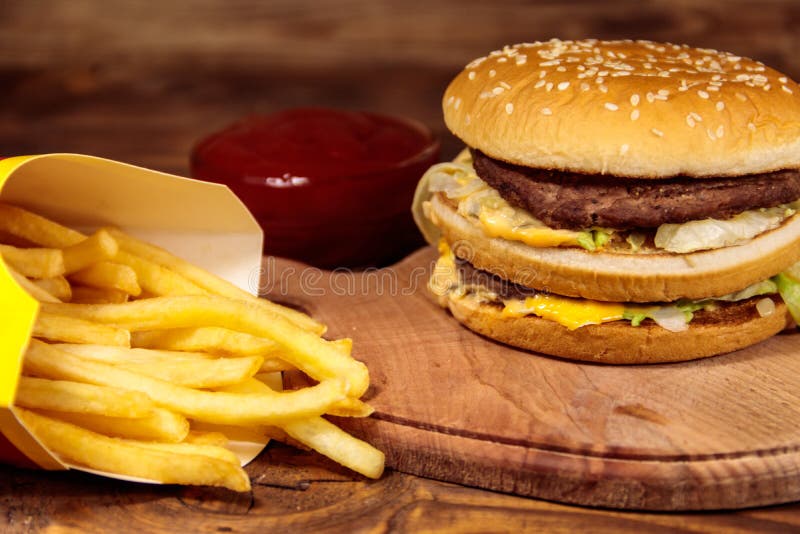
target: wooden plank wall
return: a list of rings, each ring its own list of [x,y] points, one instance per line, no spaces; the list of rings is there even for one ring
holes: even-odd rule
[[[403,114],[424,121],[443,137],[445,157],[456,152],[459,143],[447,135],[440,114],[440,96],[449,80],[467,61],[505,44],[558,37],[649,38],[723,49],[760,59],[798,79],[800,73],[800,2],[789,0],[682,0],[550,1],[412,0],[408,1],[202,0],[189,1],[81,0],[58,1],[0,0],[0,155],[68,151],[97,154],[177,173],[187,173],[188,154],[195,139],[245,114],[303,105],[323,105]]]

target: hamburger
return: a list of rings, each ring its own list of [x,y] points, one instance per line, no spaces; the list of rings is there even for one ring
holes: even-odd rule
[[[647,41],[553,40],[509,46],[471,62],[449,85],[442,100],[446,126],[468,146],[454,161],[434,165],[421,179],[414,202],[414,218],[428,241],[439,247],[440,255],[428,285],[442,306],[469,329],[509,345],[564,358],[609,363],[653,363],[688,360],[734,351],[769,338],[800,317],[800,190],[800,88],[793,80],[757,61],[714,50]]]

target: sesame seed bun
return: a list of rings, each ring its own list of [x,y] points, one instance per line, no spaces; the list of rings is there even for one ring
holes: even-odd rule
[[[469,64],[450,84],[443,97],[444,120],[452,132],[470,146],[496,159],[531,167],[640,178],[733,176],[800,167],[800,86],[782,74],[754,60],[712,50],[640,41],[552,41],[544,43],[526,43],[504,48]]]

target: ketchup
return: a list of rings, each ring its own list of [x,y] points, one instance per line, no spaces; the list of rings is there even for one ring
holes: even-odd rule
[[[439,144],[425,127],[413,121],[371,113],[318,108],[301,108],[247,117],[200,141],[192,152],[191,167],[195,178],[227,184],[249,208],[264,230],[264,253],[293,258],[324,268],[384,265],[400,258],[423,243],[409,213],[416,184],[427,168],[438,160]]]

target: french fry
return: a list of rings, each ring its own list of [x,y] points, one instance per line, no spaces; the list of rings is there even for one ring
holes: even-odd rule
[[[128,265],[106,261],[101,261],[93,264],[71,274],[69,278],[73,282],[87,286],[100,289],[112,289],[121,291],[133,296],[139,296],[142,290],[138,282],[136,271]]]
[[[179,295],[201,295],[206,293],[203,289],[176,273],[151,261],[141,258],[122,250],[117,255],[115,261],[131,268],[136,274],[138,282],[142,290],[154,295],[164,296]]]
[[[36,300],[40,302],[60,302],[60,300],[35,284],[31,280],[15,271],[11,266],[5,265],[9,272],[16,282]]]
[[[224,487],[237,491],[247,491],[250,487],[249,479],[239,465],[204,454],[184,453],[176,447],[169,450],[158,450],[148,446],[144,442],[108,437],[59,420],[43,416],[27,410],[17,409],[18,415],[29,430],[51,450],[66,460],[95,469],[167,483],[184,484],[198,484]]]
[[[130,347],[130,332],[127,330],[85,320],[66,315],[53,314],[40,310],[33,328],[33,336],[55,341],[74,343],[92,343]]]
[[[143,331],[132,334],[132,345],[136,347],[149,348],[157,347],[168,350],[181,351],[200,351],[229,356],[241,356],[260,355],[266,358],[282,353],[279,345],[273,341],[266,339],[220,327],[194,327],[192,328],[183,328]]]
[[[219,326],[274,340],[284,349],[281,357],[317,380],[344,379],[346,383],[348,396],[359,398],[365,392],[369,384],[369,376],[366,366],[343,352],[334,344],[297,327],[282,317],[268,312],[263,308],[249,302],[232,300],[214,296],[180,296],[176,297],[161,297],[119,304],[99,305],[56,303],[42,303],[42,309],[53,314],[68,314],[88,320],[119,325],[134,331],[197,326]]]
[[[92,287],[80,286],[73,286],[70,302],[74,303],[91,304],[117,304],[127,302],[129,297],[129,293],[115,289],[104,289]]]
[[[95,469],[164,482],[217,485],[243,492],[250,486],[235,454],[225,447],[230,439],[264,443],[274,438],[302,448],[311,447],[366,476],[379,477],[385,460],[380,452],[320,417],[323,413],[360,418],[372,414],[372,408],[359,399],[370,383],[366,366],[352,358],[352,339],[326,340],[319,337],[326,327],[303,313],[255,297],[224,280],[165,251],[114,229],[97,231],[89,237],[23,209],[0,203],[0,252],[13,276],[41,305],[25,357],[15,405],[17,416],[45,447],[65,461]],[[281,371],[292,370],[306,387],[284,392]]]
[[[320,417],[290,420],[283,422],[278,425],[288,436],[312,449],[357,472],[370,478],[379,478],[382,474],[385,462],[385,456],[382,452],[365,442],[348,434],[332,423]],[[230,391],[244,390],[252,393],[261,392],[271,389],[269,385],[257,380],[252,380],[227,389]]]
[[[57,277],[31,280],[31,282],[39,287],[51,295],[55,297],[60,301],[71,301],[72,297],[72,289],[67,279],[62,276]]]
[[[20,248],[7,245],[0,245],[0,257],[22,275],[33,278],[51,278],[65,274],[65,265],[63,253],[61,249],[41,248]]]
[[[99,230],[87,238],[75,244],[62,249],[63,253],[64,268],[66,273],[73,273],[86,268],[95,263],[114,258],[117,254],[119,248],[117,243],[109,233],[103,230]]]
[[[52,410],[85,414],[98,414],[124,418],[140,418],[150,416],[156,407],[147,395],[136,391],[63,380],[54,380],[23,376],[19,382],[15,400],[15,405],[33,409]]]
[[[216,431],[211,431],[207,432],[196,430],[190,430],[186,437],[184,438],[183,443],[187,443],[205,445],[213,445],[223,447],[227,445],[230,439],[223,433]]]
[[[289,436],[341,464],[369,478],[379,478],[384,470],[385,456],[382,452],[371,445],[345,432],[334,424],[321,417],[314,417],[301,420],[295,420],[284,422],[280,426]]]
[[[108,232],[119,242],[123,250],[131,253],[168,268],[184,277],[212,294],[255,303],[268,311],[281,316],[299,327],[320,335],[325,332],[325,326],[314,320],[305,314],[284,306],[279,305],[267,300],[257,298],[233,284],[203,269],[184,260],[161,248],[137,239],[115,228],[107,228]]]
[[[334,404],[326,413],[330,415],[342,417],[367,417],[374,413],[374,408],[359,399],[352,398],[348,398]]]
[[[213,388],[238,383],[256,374],[260,368],[264,358],[257,356],[234,358],[220,358],[208,360],[183,360],[163,361],[156,365],[146,363],[132,362],[120,363],[116,367],[136,373],[166,381],[178,386],[182,386],[190,388]]]
[[[116,346],[85,344],[53,344],[52,347],[85,358],[114,365],[122,363],[141,363],[151,365],[159,365],[163,362],[174,361],[190,361],[215,359],[215,355],[198,352],[183,352],[162,350],[120,347]]]
[[[148,441],[159,441],[171,443],[178,443],[183,441],[187,436],[190,430],[189,420],[179,414],[162,408],[154,408],[149,415],[137,418],[119,417],[93,413],[76,413],[53,410],[37,410],[37,412],[49,417],[67,422],[107,436]]]
[[[87,237],[77,231],[71,229],[46,218],[16,206],[0,203],[0,230],[12,235],[16,236],[43,247],[54,248],[62,248],[76,244]]]
[[[125,388],[144,393],[161,406],[183,414],[191,419],[228,424],[271,424],[291,418],[322,414],[334,403],[344,398],[344,384],[338,380],[326,380],[312,387],[286,393],[266,392],[260,394],[246,395],[221,392],[198,391],[134,373],[106,364],[95,362],[61,351],[34,339],[29,345],[24,363],[24,371],[45,377],[78,381]]]

